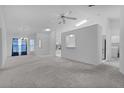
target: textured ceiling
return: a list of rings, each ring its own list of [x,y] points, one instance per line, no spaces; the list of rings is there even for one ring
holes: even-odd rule
[[[95,18],[99,17],[103,18],[102,17],[115,19],[119,19],[120,13],[120,6],[99,6],[95,6],[91,8],[90,8],[85,5],[56,5],[58,6],[54,5],[39,5],[22,6],[24,5],[17,6],[19,5],[14,6],[10,5],[12,6],[4,6],[5,19],[7,27],[7,30],[11,32],[21,32],[19,31],[31,33],[36,32],[44,31],[44,29],[48,27],[52,29],[54,31],[63,31],[71,29],[75,29],[75,24],[80,21],[87,18],[89,21]],[[58,15],[64,12],[70,11],[71,9],[72,13],[69,16],[77,17],[79,19],[75,21],[71,21],[69,20],[65,23],[67,24],[62,24],[60,25],[56,23],[58,23],[57,20]]]

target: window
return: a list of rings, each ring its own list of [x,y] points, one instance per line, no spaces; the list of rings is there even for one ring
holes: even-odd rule
[[[71,35],[67,35],[66,38],[66,47],[76,47],[75,35],[73,34],[69,34]]]
[[[30,41],[30,51],[34,51],[34,40],[32,38]]]
[[[18,56],[19,54],[19,53],[18,40],[18,38],[13,38],[12,41],[12,56]]]
[[[40,39],[39,42],[39,48],[42,48],[42,43]]]

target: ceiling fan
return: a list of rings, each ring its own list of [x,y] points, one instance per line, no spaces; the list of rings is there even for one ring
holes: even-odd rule
[[[65,24],[66,22],[66,20],[77,20],[77,18],[68,16],[68,15],[72,13],[72,11],[68,11],[70,12],[63,13],[59,15],[58,20],[59,21],[58,24]]]
[[[88,5],[88,7],[94,7],[96,5]]]

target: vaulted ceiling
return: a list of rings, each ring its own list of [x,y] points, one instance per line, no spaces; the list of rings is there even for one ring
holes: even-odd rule
[[[94,18],[100,17],[101,19],[104,18],[119,19],[120,15],[120,6],[104,5],[105,6],[99,5],[100,6],[89,7],[86,5],[29,5],[10,5],[12,6],[6,5],[8,6],[4,6],[5,20],[8,33],[9,32],[21,32],[19,31],[31,33],[37,32],[44,31],[44,29],[49,27],[50,28],[54,31],[64,31],[77,28],[75,26],[75,24],[78,22],[84,19],[88,19],[90,23]],[[78,20],[70,21],[72,20],[67,20],[66,24],[58,24],[58,23],[57,19],[59,14],[64,13],[69,11],[73,11],[72,12],[69,16],[72,16],[78,18]]]

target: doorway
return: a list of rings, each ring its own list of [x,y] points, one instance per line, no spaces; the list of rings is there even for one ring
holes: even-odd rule
[[[13,38],[12,41],[12,56],[26,55],[27,55],[27,38],[23,38],[17,39],[19,38]]]
[[[110,56],[108,60],[107,57],[106,52],[107,54],[106,50],[107,51],[106,47],[107,49],[106,45],[106,41],[105,37],[103,37],[102,42],[102,59],[103,63],[109,65],[117,67],[119,67],[119,63],[120,53],[120,37],[118,36],[111,36],[110,42],[111,44],[110,43],[110,48],[109,48],[111,52],[110,51],[110,55],[107,56]]]
[[[106,37],[107,36],[103,35],[102,40],[102,60],[106,60]]]

